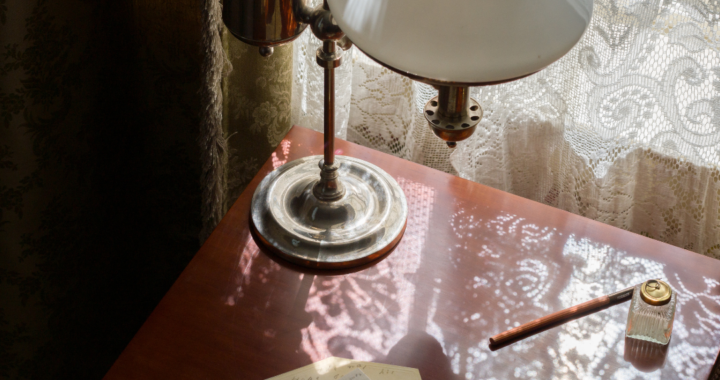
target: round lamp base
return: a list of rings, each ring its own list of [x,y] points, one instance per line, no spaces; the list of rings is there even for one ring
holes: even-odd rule
[[[332,201],[321,201],[313,195],[313,186],[320,178],[318,164],[323,156],[310,156],[287,163],[271,173],[260,183],[253,196],[251,208],[251,220],[255,235],[261,244],[288,261],[308,267],[332,269],[347,268],[364,264],[381,257],[397,245],[404,233],[407,217],[407,203],[403,192],[395,180],[377,166],[352,157],[336,156],[335,161],[339,166],[339,177],[345,189],[344,195],[339,199]]]

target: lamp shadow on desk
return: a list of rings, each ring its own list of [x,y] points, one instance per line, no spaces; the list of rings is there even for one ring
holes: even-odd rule
[[[423,331],[411,330],[390,349],[383,363],[419,369],[422,379],[445,380],[451,380],[460,379],[459,375],[453,373],[450,361],[444,352],[440,342],[432,336]]]

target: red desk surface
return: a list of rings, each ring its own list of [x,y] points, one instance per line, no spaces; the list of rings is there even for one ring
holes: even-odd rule
[[[406,233],[398,247],[381,261],[350,272],[314,272],[293,266],[259,249],[248,232],[249,204],[256,186],[268,172],[290,160],[322,152],[322,134],[295,126],[212,234],[110,370],[105,379],[265,379],[333,355],[419,368],[423,379],[596,378],[608,379],[663,378],[707,378],[720,349],[720,262],[710,258],[340,140],[335,145],[342,154],[362,158],[385,169],[402,186],[408,200],[409,216]],[[679,293],[673,336],[666,350],[638,350],[624,335],[629,303],[621,304],[494,351],[488,349],[488,338],[515,325],[652,278],[665,278]]]

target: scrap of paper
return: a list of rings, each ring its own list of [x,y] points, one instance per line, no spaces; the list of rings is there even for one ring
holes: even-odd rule
[[[372,380],[363,372],[359,368],[355,368],[342,377],[340,380]]]
[[[306,366],[271,378],[266,380],[340,380],[352,371],[356,369],[360,370],[371,380],[422,380],[417,369],[386,364],[367,362],[335,357],[331,357]],[[353,380],[360,380],[361,378]]]

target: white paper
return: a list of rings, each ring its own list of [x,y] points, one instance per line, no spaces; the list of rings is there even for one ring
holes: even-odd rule
[[[363,371],[358,368],[355,368],[342,377],[340,380],[371,380]]]
[[[334,357],[331,357],[306,366],[271,378],[266,380],[339,380],[344,376],[356,369],[360,369],[370,380],[422,380],[417,369],[386,364],[374,363]]]

